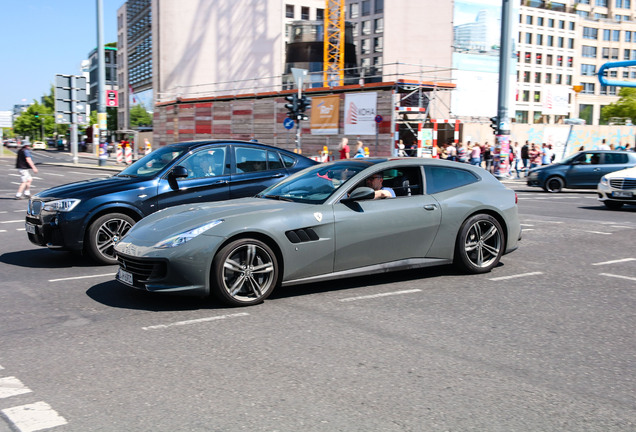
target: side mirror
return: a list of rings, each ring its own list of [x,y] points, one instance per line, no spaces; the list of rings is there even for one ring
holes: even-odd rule
[[[375,191],[371,188],[367,187],[359,187],[352,191],[349,196],[342,199],[341,202],[352,202],[364,200],[369,200],[374,199],[375,195]]]
[[[168,177],[168,182],[171,188],[176,191],[180,189],[179,188],[177,181],[178,178],[184,178],[188,177],[188,171],[185,167],[181,166],[176,166],[169,172]]]

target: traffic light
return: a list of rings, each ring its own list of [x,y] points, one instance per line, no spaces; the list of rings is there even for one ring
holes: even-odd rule
[[[304,95],[302,95],[299,100],[298,103],[298,119],[301,120],[308,120],[308,116],[304,114],[303,114],[310,105],[311,103],[311,99]]]
[[[35,113],[34,111],[34,116],[36,119],[39,118],[39,113],[37,110]]]
[[[293,93],[295,94],[285,96],[285,100],[289,102],[290,103],[285,104],[285,107],[288,111],[287,116],[293,120],[297,120],[298,112],[298,98],[297,94]]]
[[[493,130],[493,134],[497,134],[499,129],[498,122],[498,118],[497,116],[489,118],[491,122],[490,126]]]

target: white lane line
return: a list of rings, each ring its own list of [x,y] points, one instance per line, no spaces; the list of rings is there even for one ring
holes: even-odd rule
[[[49,173],[47,173],[47,175],[52,176],[65,176],[65,174]]]
[[[419,289],[413,289],[411,290],[407,290],[376,294],[363,296],[345,298],[338,301],[345,302],[361,300],[371,299],[389,296],[408,294],[422,291]]]
[[[527,228],[522,230],[524,231],[522,232],[534,231],[534,229],[532,228]]]
[[[628,280],[632,281],[636,281],[636,277],[631,277],[619,275],[610,274],[604,273],[600,273],[599,275],[603,276],[616,278]]]
[[[532,227],[536,225],[532,224],[528,224],[520,223],[520,226],[523,226]]]
[[[527,222],[533,222],[541,224],[562,224],[565,222],[561,221],[551,221],[547,220],[543,221],[539,220],[527,220]]]
[[[245,312],[238,313],[218,316],[197,319],[175,322],[173,323],[156,325],[152,326],[142,327],[142,330],[146,330],[163,329],[175,326],[179,326],[188,325],[206,322],[221,320],[231,318],[248,316],[250,314]]]
[[[23,384],[20,380],[15,377],[9,376],[11,377],[0,378],[0,399],[14,396],[31,392],[31,390]]]
[[[596,266],[601,265],[605,265],[619,263],[632,261],[636,261],[636,258],[623,258],[625,259],[620,259],[616,260],[601,262],[590,264]]]
[[[613,225],[609,226],[612,228],[621,229],[634,229],[634,227],[628,226]]]
[[[61,416],[46,402],[41,401],[36,403],[8,408],[1,411],[13,424],[19,432],[33,432],[64,425],[68,423],[65,418]]]
[[[75,280],[91,278],[106,277],[116,276],[116,273],[110,273],[108,274],[93,275],[81,276],[65,278],[55,279],[48,280],[48,282],[55,282],[62,281]]]
[[[587,230],[581,230],[581,231],[589,233],[605,235],[611,235],[612,233],[603,232]]]
[[[5,230],[0,230],[0,233],[4,233],[8,231]]]
[[[506,280],[511,279],[525,277],[538,275],[542,275],[544,273],[542,272],[529,272],[531,273],[516,274],[518,275],[503,276],[494,278],[490,278],[489,280],[494,281]]]
[[[13,223],[25,222],[24,221],[24,219],[19,220],[4,221],[0,221],[0,224]]]

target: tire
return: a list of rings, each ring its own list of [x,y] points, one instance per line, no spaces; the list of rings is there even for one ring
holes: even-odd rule
[[[258,240],[249,238],[237,240],[223,247],[214,258],[212,266],[212,293],[223,303],[233,306],[247,306],[261,303],[270,295],[278,283],[279,267],[277,257],[270,247]]]
[[[114,248],[116,244],[130,229],[135,224],[135,220],[125,214],[117,213],[110,213],[102,216],[95,220],[89,227],[86,242],[86,250],[92,259],[101,264],[110,265],[117,264]]]
[[[604,203],[604,205],[609,209],[614,210],[618,210],[622,208],[624,203],[623,202],[619,202],[606,200],[602,202]]]
[[[484,273],[488,272],[498,264],[505,248],[505,240],[502,228],[498,221],[492,216],[485,214],[478,214],[471,217],[464,222],[459,232],[456,243],[455,258],[456,265],[462,270],[470,274]]]
[[[557,193],[561,192],[564,186],[564,182],[562,178],[557,176],[552,176],[547,179],[545,183],[544,190],[547,192],[553,193]]]

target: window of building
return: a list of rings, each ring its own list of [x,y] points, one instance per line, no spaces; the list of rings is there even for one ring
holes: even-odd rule
[[[582,10],[577,10],[576,13],[579,16],[585,18],[589,18],[591,12]]]
[[[537,34],[536,37],[536,45],[543,45],[543,34]]]
[[[516,111],[515,116],[515,121],[518,123],[527,123],[528,121],[528,111]]]
[[[597,20],[606,19],[608,18],[608,14],[604,13],[594,13],[594,19]]]
[[[595,28],[585,27],[583,29],[583,38],[586,39],[592,39],[597,40],[598,38],[598,29]]]
[[[595,65],[586,64],[582,64],[581,67],[581,75],[586,76],[591,76],[595,75],[596,71],[596,69]]]
[[[290,18],[293,19],[294,17],[294,5],[286,5],[286,18]]]
[[[559,85],[562,84],[562,74],[557,74],[556,77],[555,84]]]
[[[316,9],[316,20],[324,20],[324,9],[320,8]]]
[[[539,65],[543,64],[542,63],[542,55],[541,53],[537,53],[535,56],[535,63]]]
[[[572,75],[567,75],[566,78],[566,85],[572,85]]]
[[[557,47],[562,48],[564,47],[564,38],[562,37],[558,37],[557,42]]]
[[[383,37],[381,36],[379,37],[374,38],[374,51],[375,53],[379,53],[383,51]]]
[[[570,57],[570,55],[567,59],[567,67],[573,67],[573,57]]]
[[[535,75],[534,82],[537,83],[541,83],[541,73],[539,72],[535,72],[535,73],[534,77]]]
[[[612,30],[612,41],[620,41],[620,30]]]
[[[569,23],[569,30],[574,31],[575,29],[575,22],[571,21]]]
[[[383,31],[383,18],[378,18],[374,20],[374,32],[377,33],[382,33]]]
[[[524,82],[529,83],[530,81],[530,72],[528,71],[524,71],[523,74],[524,74],[523,79]]]
[[[540,102],[541,100],[541,92],[539,91],[534,91],[534,102]]]
[[[550,47],[554,46],[554,36],[550,35],[547,36],[546,46]]]
[[[574,49],[574,40],[573,38],[569,38],[568,41],[568,47],[566,48],[570,49]]]
[[[368,54],[370,51],[370,40],[368,39],[362,39],[361,42],[361,54]]]
[[[550,18],[548,20],[548,27],[553,28],[554,28],[554,19]]]
[[[528,44],[532,44],[532,33],[526,33],[525,36],[525,43]]]
[[[362,21],[362,35],[369,35],[371,32],[371,25],[370,21],[366,20],[368,21]]]
[[[371,5],[370,0],[363,0],[361,3],[361,14],[362,16],[366,16],[370,15],[371,9],[370,11]]]
[[[543,26],[544,24],[544,18],[542,17],[537,17],[537,25],[539,26]]]
[[[563,56],[559,56],[561,55],[557,56],[556,62],[556,66],[560,66],[559,67],[563,66]]]
[[[593,83],[583,83],[583,88],[582,93],[585,94],[594,94],[595,88],[595,84]]]
[[[548,54],[547,56],[546,54],[546,65],[551,66],[553,63],[553,56],[552,54]]]
[[[309,20],[310,18],[309,13],[309,7],[301,7],[301,20]]]
[[[523,90],[522,95],[522,101],[525,102],[529,102],[530,98],[530,91],[528,90]]]
[[[612,48],[611,51],[611,59],[616,59],[616,61],[619,57],[619,49],[617,48]]]
[[[597,54],[597,48],[592,46],[582,46],[582,57],[591,58],[596,58]]]
[[[533,24],[533,17],[532,15],[528,15],[526,18],[526,24],[531,25]]]
[[[350,18],[357,18],[359,15],[359,4],[357,3],[352,3],[351,5],[350,3],[349,14]]]
[[[358,23],[356,22],[353,23],[352,31],[352,35],[353,37],[357,37],[359,33]]]
[[[545,83],[547,84],[551,84],[552,82],[552,73],[546,73],[545,76]]]
[[[375,9],[374,7],[375,13],[379,13],[383,12],[384,8],[384,0],[375,0]]]
[[[609,59],[610,48],[605,47],[603,48],[602,49],[602,58],[605,59]]]
[[[565,29],[565,21],[563,20],[559,20],[559,29]]]

